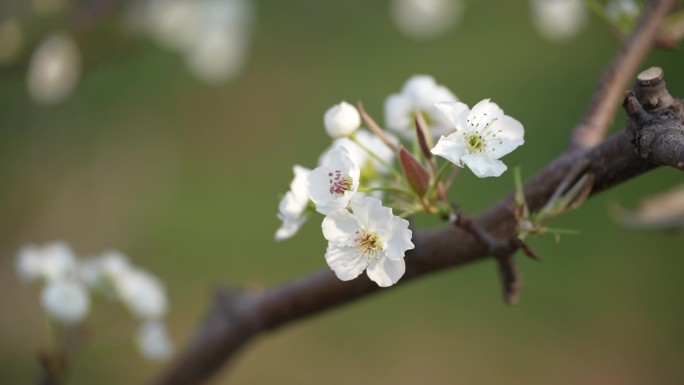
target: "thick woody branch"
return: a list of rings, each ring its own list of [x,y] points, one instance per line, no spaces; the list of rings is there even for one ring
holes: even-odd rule
[[[672,97],[665,86],[662,69],[654,67],[638,74],[635,92],[628,92],[623,103],[624,108],[630,119],[628,131],[632,139],[635,150],[643,158],[653,163],[670,166],[684,171],[684,107],[684,103],[680,100]]]
[[[586,149],[594,146],[601,142],[611,124],[624,93],[641,63],[654,44],[658,35],[659,27],[674,4],[675,0],[656,0],[649,3],[631,35],[624,42],[622,47],[611,63],[601,79],[599,87],[593,96],[583,119],[575,129],[571,138],[570,149]]]
[[[363,276],[348,282],[339,281],[331,271],[322,271],[260,294],[223,296],[219,294],[214,307],[207,317],[187,349],[171,367],[157,380],[155,384],[194,384],[206,381],[252,338],[264,332],[276,329],[289,323],[385,290]],[[633,150],[629,136],[624,132],[620,132],[593,149],[574,151],[561,156],[525,184],[525,197],[532,211],[540,209],[554,192],[566,173],[585,158],[588,163],[587,170],[595,175],[594,194],[651,169],[655,166],[644,160]],[[482,259],[488,255],[488,246],[467,230],[450,225],[438,230],[414,231],[413,240],[416,247],[406,254],[407,271],[398,284],[404,285],[419,277],[448,268],[460,266]],[[516,220],[507,208],[512,202],[512,194],[472,220],[492,235],[502,239],[508,239],[515,235]]]

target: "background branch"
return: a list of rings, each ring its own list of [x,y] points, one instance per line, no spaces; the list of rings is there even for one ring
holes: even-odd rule
[[[570,149],[585,149],[590,148],[600,143],[612,123],[625,91],[641,63],[653,46],[658,36],[659,28],[675,2],[674,0],[656,0],[649,3],[631,35],[624,42],[620,50],[604,73],[599,85],[590,102],[584,117],[575,129],[571,137],[570,144]]]

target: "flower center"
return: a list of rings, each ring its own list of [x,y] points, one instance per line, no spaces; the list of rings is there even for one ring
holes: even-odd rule
[[[464,139],[467,145],[468,152],[472,154],[473,153],[478,153],[484,150],[485,146],[485,142],[484,138],[480,135],[476,133],[469,133],[465,135]]]
[[[329,182],[329,191],[331,195],[340,196],[344,195],[345,191],[350,190],[351,186],[351,181],[338,170],[331,172],[327,175],[330,177]]]
[[[381,249],[382,245],[378,236],[374,233],[368,231],[364,229],[357,230],[355,235],[354,240],[358,246],[360,252],[366,255],[370,258],[376,257],[378,253]]]

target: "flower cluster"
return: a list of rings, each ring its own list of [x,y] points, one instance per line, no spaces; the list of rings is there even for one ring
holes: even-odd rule
[[[356,278],[365,270],[369,278],[382,287],[394,285],[405,273],[404,257],[407,251],[414,248],[407,218],[418,213],[427,213],[447,218],[453,208],[448,202],[447,192],[454,179],[445,177],[453,166],[467,167],[478,177],[500,176],[508,167],[499,159],[524,143],[524,130],[522,124],[504,113],[500,107],[488,99],[480,101],[471,110],[447,88],[428,75],[415,75],[406,81],[399,93],[389,95],[385,101],[385,119],[388,131],[383,130],[368,114],[345,102],[333,106],[324,114],[323,125],[333,141],[319,158],[317,167],[310,169],[297,165],[293,169],[295,177],[280,203],[278,217],[283,223],[275,234],[276,241],[293,237],[314,211],[325,216],[322,222],[323,237],[329,242],[324,258],[339,279],[347,281]],[[434,155],[447,159],[439,168]],[[360,128],[363,121],[369,129]],[[410,153],[404,146],[415,150]]]
[[[234,78],[241,73],[247,62],[255,15],[254,2],[250,0],[141,0],[130,3],[128,24],[135,31],[145,33],[155,40],[161,47],[181,54],[190,70],[199,80],[209,84],[221,84]]]
[[[42,246],[27,245],[20,249],[16,258],[16,273],[23,282],[44,282],[41,298],[41,303],[48,316],[64,327],[74,326],[84,321],[91,307],[91,294],[101,294],[105,297],[121,302],[141,324],[136,340],[142,354],[149,359],[157,360],[169,358],[173,350],[172,343],[167,335],[163,319],[168,309],[168,301],[164,285],[158,278],[146,271],[131,264],[125,255],[117,251],[108,251],[97,257],[77,258],[71,248],[66,243],[56,242]]]

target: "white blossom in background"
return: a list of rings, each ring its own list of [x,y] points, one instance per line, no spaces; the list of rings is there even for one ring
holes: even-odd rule
[[[635,0],[611,0],[606,5],[605,12],[608,19],[614,23],[621,24],[628,24],[633,22],[640,14],[640,7]]]
[[[316,210],[320,213],[326,215],[337,209],[345,208],[358,188],[360,176],[360,168],[351,158],[348,151],[345,147],[336,147],[330,151],[323,164],[312,171],[309,175],[307,183],[310,198],[316,206]]]
[[[344,101],[329,108],[324,115],[324,125],[328,134],[331,138],[335,139],[348,136],[355,132],[361,126],[361,117],[356,107]]]
[[[409,222],[393,215],[390,208],[383,207],[381,201],[372,197],[355,197],[351,202],[352,213],[345,209],[335,210],[325,217],[322,224],[323,235],[329,243],[325,256],[327,262],[338,278],[344,281],[354,279],[366,269],[368,277],[382,287],[390,286],[396,283],[403,275],[405,271],[404,255],[407,250],[414,248],[411,238],[412,232],[408,228]]]
[[[158,319],[164,316],[168,307],[168,303],[164,286],[161,281],[149,273],[140,269],[132,269],[120,275],[114,281],[115,290],[118,297],[128,308],[135,316],[141,319]]]
[[[114,281],[135,268],[130,263],[126,255],[119,251],[115,250],[108,250],[101,255],[98,259],[100,273],[102,277],[111,281]]]
[[[44,288],[41,297],[41,302],[43,307],[50,317],[64,324],[74,324],[83,320],[89,311],[90,305],[90,301],[87,288],[77,280],[67,278],[50,281]]]
[[[135,30],[149,34],[161,47],[181,53],[191,71],[199,80],[209,84],[219,84],[231,80],[243,70],[247,60],[255,15],[254,0],[144,0],[132,3],[128,13],[128,24]]]
[[[334,148],[341,147],[345,147],[353,162],[361,168],[364,174],[371,173],[376,171],[382,174],[390,172],[381,162],[371,156],[356,143],[349,138],[343,137],[335,140],[330,147],[320,156],[318,164],[320,165],[324,164],[330,153]],[[379,157],[384,162],[388,164],[392,163],[395,157],[395,152],[389,147],[379,138],[365,129],[359,129],[355,134],[356,140]],[[396,145],[398,145],[398,140],[390,134],[385,135]]]
[[[81,75],[81,56],[78,48],[73,39],[65,34],[53,34],[41,42],[32,55],[28,71],[27,88],[32,99],[39,104],[50,105],[58,104],[68,98],[75,88]]]
[[[524,143],[524,129],[521,123],[512,117],[505,115],[502,109],[496,104],[486,99],[476,104],[471,111],[465,103],[438,103],[437,107],[450,122],[456,131],[447,137],[442,136],[431,152],[446,159],[460,167],[466,165],[478,177],[485,177],[500,176],[508,167],[499,159]]]
[[[168,335],[164,324],[159,321],[147,321],[139,326],[136,336],[137,345],[141,353],[147,358],[155,361],[168,359],[173,354],[173,344]]]
[[[531,0],[531,7],[533,22],[538,32],[546,39],[556,43],[568,40],[576,36],[582,29],[586,23],[587,15],[587,10],[582,0]]]
[[[72,277],[77,274],[77,262],[74,253],[68,245],[62,242],[53,242],[43,246],[31,245],[27,245],[21,248],[18,253],[16,259],[16,270],[19,277],[24,281],[30,281],[39,280],[51,281],[63,278]]]
[[[281,227],[276,231],[275,238],[278,241],[288,239],[295,235],[306,221],[308,217],[304,214],[309,202],[309,196],[307,184],[308,177],[311,170],[295,164],[293,168],[294,178],[290,185],[290,189],[282,199],[279,206],[279,212],[277,216],[282,222]]]
[[[78,265],[78,276],[80,280],[90,288],[95,288],[101,285],[103,275],[101,271],[100,261],[96,258],[92,257],[83,258]]]
[[[459,24],[462,20],[465,6],[463,0],[392,0],[390,3],[391,9],[390,9],[392,20],[400,31],[408,37],[417,40],[425,40],[435,38],[445,33],[450,29]]]
[[[400,93],[392,94],[386,98],[384,105],[386,127],[396,132],[404,138],[415,138],[414,114],[418,112],[422,114],[429,126],[431,136],[438,137],[449,132],[451,124],[437,110],[434,105],[439,102],[457,102],[458,98],[445,86],[437,84],[433,77],[426,75],[414,75],[405,82]]]

